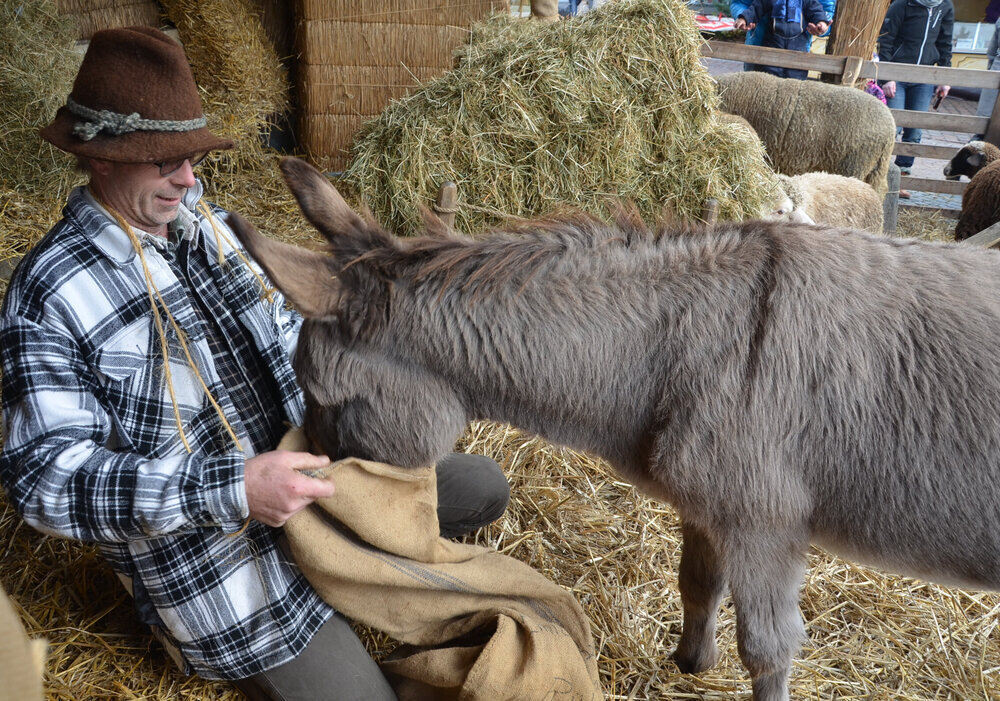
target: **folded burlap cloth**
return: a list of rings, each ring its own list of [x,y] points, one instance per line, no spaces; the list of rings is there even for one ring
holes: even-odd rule
[[[336,485],[336,494],[296,514],[284,526],[296,564],[325,601],[349,618],[383,631],[404,644],[381,665],[400,699],[522,700],[549,699],[590,701],[602,698],[589,622],[573,595],[524,564],[488,548],[453,542],[439,537],[436,482],[433,468],[408,469],[348,458],[323,471]],[[281,448],[306,450],[302,433],[292,432],[282,442]]]
[[[40,701],[43,697],[42,681],[46,644],[44,640],[29,640],[19,618],[5,592],[0,587],[0,701]]]

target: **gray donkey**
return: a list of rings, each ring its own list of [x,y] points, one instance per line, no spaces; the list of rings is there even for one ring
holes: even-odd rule
[[[797,599],[809,542],[892,570],[973,587],[998,588],[1000,574],[1000,255],[969,247],[877,238],[854,231],[755,221],[682,232],[651,231],[625,209],[613,226],[582,216],[533,222],[474,242],[436,226],[423,238],[397,239],[352,211],[324,177],[302,161],[286,159],[281,168],[305,215],[329,241],[327,253],[313,252],[264,238],[234,214],[232,222],[240,238],[306,318],[294,363],[307,399],[306,431],[334,458],[348,454],[408,466],[429,464],[448,452],[471,419],[502,421],[605,458],[637,486],[675,506],[683,521],[683,550],[678,577],[685,621],[675,659],[683,672],[702,671],[716,662],[715,617],[727,584],[735,605],[739,654],[752,676],[755,700],[786,699],[790,664],[804,633]]]

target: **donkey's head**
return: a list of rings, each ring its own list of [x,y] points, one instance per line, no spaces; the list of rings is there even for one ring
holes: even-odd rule
[[[355,213],[323,175],[303,161],[289,157],[280,163],[285,179],[306,217],[328,240],[328,252],[317,252],[267,239],[235,213],[229,220],[238,237],[292,304],[306,317],[295,356],[295,370],[306,397],[305,432],[333,459],[352,456],[412,467],[431,464],[450,450],[469,420],[459,396],[442,378],[410,358],[394,333],[391,298],[395,265],[406,259],[397,239]]]

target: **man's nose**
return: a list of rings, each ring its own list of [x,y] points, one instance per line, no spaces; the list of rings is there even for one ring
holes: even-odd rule
[[[195,177],[193,172],[193,168],[189,159],[185,159],[181,167],[169,176],[169,180],[173,185],[187,189],[194,186],[195,182]]]

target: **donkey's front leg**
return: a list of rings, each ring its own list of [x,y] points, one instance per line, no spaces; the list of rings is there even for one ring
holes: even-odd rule
[[[738,648],[741,659],[751,675],[754,701],[784,701],[788,699],[788,677],[792,661],[804,637],[804,628],[798,605],[800,584],[803,578],[808,541],[796,536],[774,532],[744,532],[728,535],[726,541],[719,543],[725,554],[728,578],[736,614]]]
[[[715,639],[715,628],[718,608],[724,591],[725,580],[715,547],[702,531],[685,523],[682,527],[683,544],[679,573],[679,586],[683,608],[683,626],[681,638],[673,658],[682,673],[698,673],[713,666],[719,657]]]

